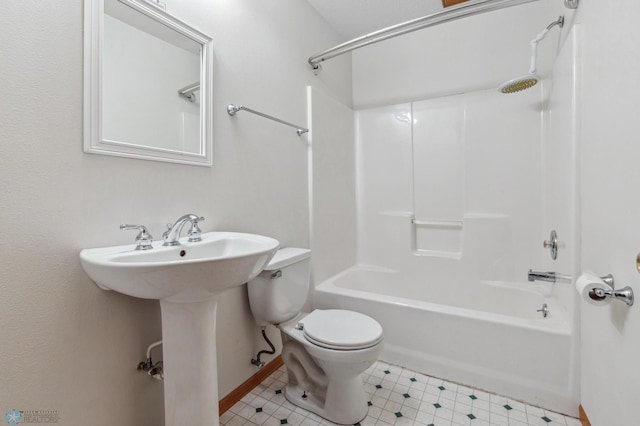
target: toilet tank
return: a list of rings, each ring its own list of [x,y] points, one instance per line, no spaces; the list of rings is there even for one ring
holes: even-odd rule
[[[251,311],[258,324],[262,326],[269,324],[279,324],[294,318],[302,309],[306,302],[310,283],[310,261],[311,251],[307,249],[289,247],[278,250],[270,262],[258,276],[248,282],[248,292]]]

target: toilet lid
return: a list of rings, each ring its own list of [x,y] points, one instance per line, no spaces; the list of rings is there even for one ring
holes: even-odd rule
[[[356,312],[343,310],[315,310],[300,321],[303,325],[304,336],[310,342],[325,348],[343,350],[354,350],[372,347],[382,340],[382,326],[372,318]]]

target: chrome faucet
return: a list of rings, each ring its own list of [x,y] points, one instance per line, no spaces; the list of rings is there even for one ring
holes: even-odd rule
[[[193,214],[188,214],[181,217],[173,224],[167,224],[167,230],[162,234],[164,242],[162,246],[173,246],[180,245],[179,239],[183,228],[187,222],[191,222],[191,228],[188,233],[189,238],[188,242],[197,242],[202,240],[201,236],[201,232],[197,222],[204,221],[204,217],[200,217]]]
[[[528,273],[528,278],[527,276],[529,282],[540,281],[553,282],[551,283],[560,282],[571,282],[571,277],[567,275],[554,272],[537,272],[530,269]]]

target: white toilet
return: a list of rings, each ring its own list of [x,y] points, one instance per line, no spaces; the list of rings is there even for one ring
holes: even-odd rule
[[[283,393],[290,402],[335,423],[356,424],[367,415],[368,406],[362,380],[360,375],[376,361],[382,346],[382,327],[377,321],[360,313],[343,310],[315,310],[310,313],[301,313],[309,292],[310,264],[310,249],[284,248],[278,251],[264,271],[248,283],[249,300],[252,312],[259,325],[275,324],[281,331],[283,343],[282,357],[288,373],[288,383]]]

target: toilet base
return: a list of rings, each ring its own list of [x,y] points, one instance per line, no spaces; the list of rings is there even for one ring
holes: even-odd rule
[[[287,400],[293,404],[316,414],[334,423],[352,425],[358,423],[366,417],[368,410],[368,405],[361,377],[359,374],[357,377],[345,380],[334,380],[330,382],[325,395],[317,396],[305,391],[301,385],[297,384],[288,384],[284,390],[284,394]]]
[[[345,350],[328,349],[314,344],[305,339],[303,330],[296,325],[307,315],[303,313],[289,322],[279,325],[282,335],[283,346],[282,357],[288,373],[288,383],[284,391],[285,396],[289,402],[316,414],[334,423],[352,425],[358,423],[366,417],[369,408],[361,374],[375,362],[382,347],[381,342],[365,349]]]

